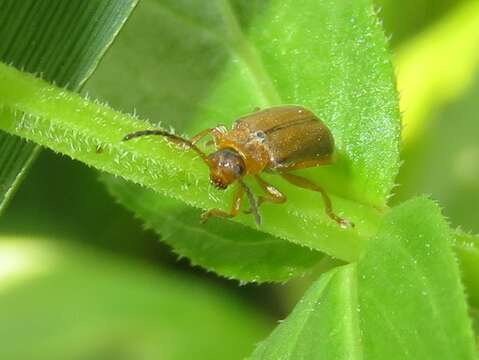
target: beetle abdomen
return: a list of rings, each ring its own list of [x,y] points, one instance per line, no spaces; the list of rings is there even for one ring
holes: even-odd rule
[[[299,130],[295,131],[289,129],[279,130],[268,135],[268,143],[274,144],[270,148],[276,166],[282,166],[300,162],[325,159],[330,157],[334,150],[334,142],[328,128],[318,119],[315,119],[297,126]]]

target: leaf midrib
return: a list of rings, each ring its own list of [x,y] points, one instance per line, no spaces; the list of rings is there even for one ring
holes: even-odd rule
[[[343,304],[345,311],[344,317],[345,323],[343,337],[338,335],[338,339],[342,337],[345,351],[345,359],[354,360],[363,360],[363,349],[361,340],[359,315],[357,310],[358,306],[357,277],[357,269],[356,264],[350,264],[337,269],[332,272],[317,295],[312,308],[317,308],[323,300],[322,296],[325,291],[332,283],[335,277],[340,277],[340,281],[336,280],[340,285],[340,293],[341,299],[344,299]],[[311,316],[307,316],[302,322],[288,353],[289,356],[295,354],[297,347],[308,324],[312,320]]]
[[[360,324],[358,308],[359,307],[358,298],[357,264],[352,264],[343,267],[343,272],[337,274],[337,275],[341,274],[345,281],[342,282],[341,291],[345,300],[344,306],[347,311],[345,315],[345,327],[344,340],[347,359],[356,360],[363,360],[363,350],[361,338]]]
[[[302,337],[302,334],[304,331],[311,318],[311,317],[306,315],[299,325],[299,328],[294,337],[294,340],[291,340],[290,344],[291,344],[288,348],[287,355],[289,359],[294,354],[299,343]],[[323,274],[325,283],[321,287],[319,290],[315,300],[312,303],[310,307],[314,310],[318,305],[321,299],[323,294],[327,288],[331,283],[333,277],[337,275],[339,270],[335,269],[329,273]]]

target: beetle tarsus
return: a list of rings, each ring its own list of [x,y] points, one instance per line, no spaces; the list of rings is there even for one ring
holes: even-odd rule
[[[240,179],[238,181],[240,185],[241,189],[242,187],[245,193],[246,192],[250,205],[250,209],[254,216],[257,226],[261,226],[261,217],[258,210],[259,206],[257,200],[254,196],[250,188]],[[239,211],[239,206],[237,210]]]
[[[340,227],[344,229],[353,228],[355,227],[354,223],[346,219],[342,218],[338,216],[333,213],[328,213],[327,211],[327,215],[331,218],[336,222],[337,222]]]
[[[233,217],[237,214],[232,214],[219,209],[212,209],[208,211],[202,213],[200,217],[200,222],[202,223],[206,223],[210,217],[216,217],[231,218]]]

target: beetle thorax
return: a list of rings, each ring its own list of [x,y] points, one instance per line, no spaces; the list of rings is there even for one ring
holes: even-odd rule
[[[220,149],[226,148],[231,149],[237,153],[243,160],[245,167],[245,174],[259,174],[269,165],[271,157],[266,141],[266,138],[257,136],[256,133],[249,131],[249,129],[245,127],[239,127],[228,132],[218,139],[217,146]]]
[[[246,167],[243,159],[241,155],[233,149],[225,148],[217,151],[209,155],[210,167],[210,178],[212,183],[219,189],[225,189],[232,183],[246,174]]]

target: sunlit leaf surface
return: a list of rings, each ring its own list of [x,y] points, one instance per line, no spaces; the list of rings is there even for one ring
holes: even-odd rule
[[[113,105],[128,111],[134,108],[140,115],[191,134],[218,123],[231,124],[235,117],[252,111],[255,107],[281,103],[299,103],[313,108],[334,131],[338,146],[345,154],[334,167],[303,171],[306,175],[321,181],[330,191],[365,202],[384,203],[397,169],[398,119],[391,70],[384,48],[385,41],[367,2],[356,2],[353,7],[341,2],[231,2],[232,9],[219,2],[211,2],[207,8],[191,2],[144,1],[125,29],[124,36],[117,42],[89,85],[89,90],[107,100]],[[309,219],[309,232],[301,234],[303,244],[322,250],[340,257],[352,259],[359,243],[347,234],[315,225],[322,216],[321,199],[311,202],[311,193],[292,189],[290,185],[271,176],[267,178],[288,194],[291,203],[298,204],[290,209],[288,205],[263,209],[265,219],[280,218],[283,226],[302,223],[296,215]],[[375,214],[366,208],[354,209],[335,198],[335,207],[344,209],[343,214],[358,223],[360,233]],[[205,258],[187,246],[189,237],[176,230],[168,242],[180,253],[206,266]],[[147,201],[143,191],[140,198],[151,207],[157,201],[157,214],[146,215],[139,203],[129,207],[149,224],[155,223],[162,204],[162,197],[152,194]],[[119,202],[127,203],[122,197],[130,190],[127,184],[122,192],[113,179]],[[163,223],[154,227],[158,233],[169,232]],[[273,233],[292,239],[276,227]],[[186,213],[194,210],[183,208],[177,212]],[[133,48],[138,57],[128,56]],[[364,106],[364,112],[358,111],[356,106]],[[114,77],[114,73],[123,73],[121,78]],[[217,206],[228,207],[228,201]],[[272,252],[280,251],[271,244]],[[178,71],[179,62],[184,71]],[[149,44],[155,42],[154,50]]]
[[[302,275],[309,271],[316,266],[322,257],[321,253],[292,243],[242,225],[213,219],[205,224],[200,223],[199,219],[201,211],[193,208],[184,206],[177,201],[160,195],[149,189],[143,188],[131,183],[126,183],[117,178],[109,177],[101,177],[107,180],[107,186],[110,191],[119,196],[119,201],[128,208],[134,209],[137,216],[143,219],[148,219],[147,226],[157,231],[161,236],[161,240],[172,246],[179,255],[188,257],[194,265],[200,265],[216,272],[221,275],[246,281],[262,282],[269,281],[284,281],[292,277]]]
[[[287,319],[257,348],[251,359],[291,360],[332,359],[476,359],[476,350],[457,265],[451,249],[452,234],[436,205],[427,199],[417,198],[397,207],[387,216],[378,234],[368,245],[368,250],[359,262],[335,269],[324,275],[314,284]]]

